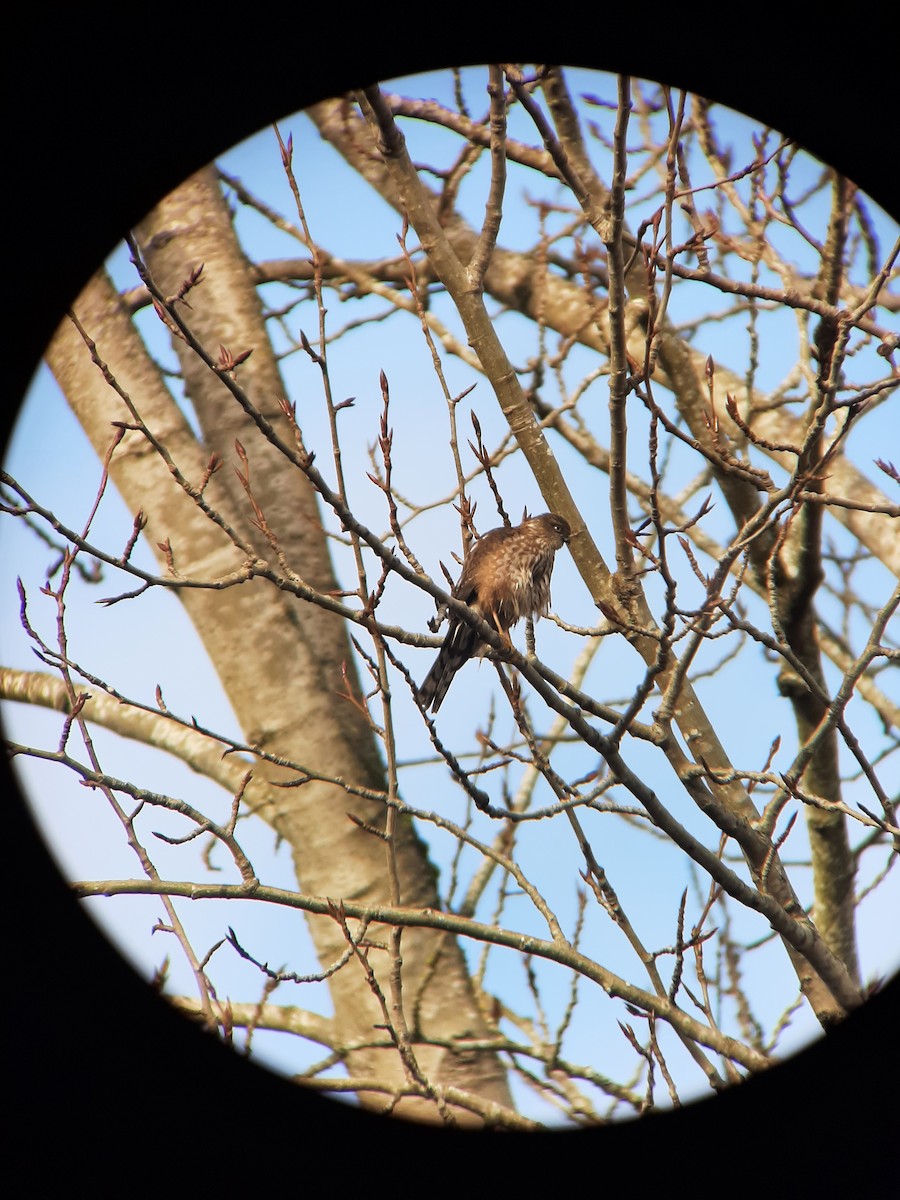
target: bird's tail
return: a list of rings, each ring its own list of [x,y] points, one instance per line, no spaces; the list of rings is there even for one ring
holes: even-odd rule
[[[478,640],[476,632],[464,623],[460,623],[448,632],[447,636],[432,667],[417,692],[419,701],[426,711],[430,708],[433,713],[437,712],[457,671],[477,652]]]

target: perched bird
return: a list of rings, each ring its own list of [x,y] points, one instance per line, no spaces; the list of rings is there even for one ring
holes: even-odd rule
[[[460,577],[451,594],[494,624],[501,636],[509,640],[509,631],[522,617],[546,615],[550,602],[550,581],[556,552],[569,541],[571,533],[568,523],[556,514],[546,513],[525,519],[518,527],[500,527],[487,532],[474,546],[465,561]],[[436,661],[418,691],[418,698],[424,708],[437,712],[456,673],[469,658],[483,656],[489,649],[471,626],[454,613],[449,613],[449,629]]]

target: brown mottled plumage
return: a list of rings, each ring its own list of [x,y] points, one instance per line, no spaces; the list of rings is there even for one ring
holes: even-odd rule
[[[499,527],[485,534],[470,551],[452,595],[494,624],[500,634],[508,639],[510,629],[522,618],[547,614],[550,602],[550,582],[555,553],[570,539],[570,528],[567,522],[556,514],[546,513],[525,519],[518,527]],[[485,654],[488,649],[471,626],[451,612],[449,629],[436,661],[418,691],[418,698],[424,708],[437,712],[455,674],[469,658]]]

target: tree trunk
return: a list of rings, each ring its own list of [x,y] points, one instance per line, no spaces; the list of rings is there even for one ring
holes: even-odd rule
[[[340,617],[255,578],[224,589],[182,588],[177,591],[215,667],[247,740],[263,750],[289,758],[317,776],[299,787],[271,789],[266,782],[296,778],[297,772],[258,762],[247,800],[291,846],[299,885],[312,894],[372,902],[388,900],[385,841],[356,824],[384,830],[386,807],[382,800],[352,794],[330,779],[382,793],[386,787],[375,738],[361,708],[339,697],[349,683],[359,698],[346,629]],[[213,450],[226,462],[205,487],[204,499],[261,557],[273,551],[249,521],[250,507],[230,466],[239,463],[233,440],[239,437],[249,460],[251,487],[291,567],[308,583],[324,593],[336,587],[315,496],[308,483],[251,424],[215,372],[175,338],[187,387],[207,443],[202,449],[158,373],[107,276],[99,272],[80,295],[73,311],[134,410],[108,385],[72,321],[59,328],[46,358],[99,456],[106,455],[116,421],[135,423],[135,413],[163,445],[187,481],[197,488]],[[277,402],[284,393],[248,268],[212,172],[204,170],[163,202],[144,222],[138,234],[151,274],[166,294],[174,293],[195,266],[204,263],[203,284],[190,292],[186,321],[202,345],[214,355],[221,343],[234,353],[251,348],[254,354],[239,369],[242,384],[273,425],[285,424]],[[415,1056],[423,1075],[435,1084],[450,1083],[499,1105],[511,1104],[505,1073],[492,1052],[457,1053],[423,1043],[491,1033],[479,1009],[459,945],[452,937],[427,930],[405,930],[402,936],[404,1002]],[[147,542],[162,563],[167,539],[177,573],[211,581],[241,570],[248,556],[194,502],[141,432],[129,431],[111,461],[111,476],[132,513],[145,512]],[[344,1058],[351,1076],[397,1083],[405,1079],[400,1057],[381,1030],[385,1015],[354,957],[331,978],[336,1049],[357,1044]],[[401,904],[439,908],[433,868],[410,821],[394,823],[393,842]],[[315,919],[311,931],[323,969],[332,966],[347,949],[345,934],[334,919]],[[390,953],[376,948],[365,953],[385,996],[389,996]],[[410,1098],[393,1111],[433,1119],[434,1103]],[[369,927],[367,941],[390,946],[390,931]]]

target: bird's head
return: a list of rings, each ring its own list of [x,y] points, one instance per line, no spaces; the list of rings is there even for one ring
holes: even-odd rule
[[[567,544],[571,536],[571,530],[567,521],[559,515],[552,513],[546,513],[530,519],[552,543],[554,550],[560,549],[563,545]]]

